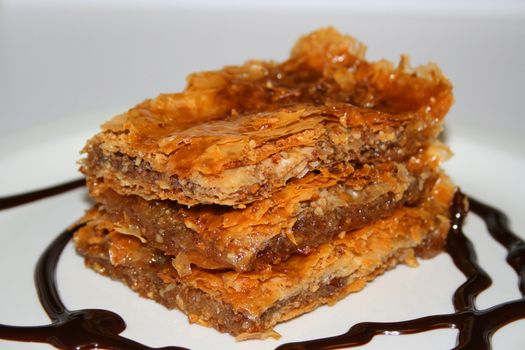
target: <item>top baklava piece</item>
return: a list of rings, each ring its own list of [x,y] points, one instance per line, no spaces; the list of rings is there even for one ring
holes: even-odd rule
[[[301,38],[292,50],[290,58],[282,63],[254,60],[239,66],[229,66],[219,70],[189,75],[186,89],[182,93],[164,94],[145,101],[104,124],[101,131],[89,140],[84,150],[85,156],[81,163],[81,171],[86,175],[89,188],[94,196],[110,189],[122,195],[137,195],[147,200],[172,200],[184,205],[217,204],[243,208],[249,203],[269,197],[292,180],[304,177],[308,173],[347,165],[352,166],[374,162],[402,162],[434,142],[441,129],[443,119],[453,101],[451,84],[434,64],[411,68],[404,56],[397,66],[385,60],[370,63],[364,59],[365,46],[349,36],[344,36],[331,28],[319,30]]]

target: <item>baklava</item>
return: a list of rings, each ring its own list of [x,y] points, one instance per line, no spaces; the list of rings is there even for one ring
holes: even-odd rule
[[[437,139],[452,101],[452,86],[434,64],[411,69],[405,57],[397,67],[387,61],[369,62],[364,59],[364,45],[327,27],[300,38],[286,62],[250,61],[242,65],[191,75],[183,93],[165,94],[145,101],[104,124],[101,131],[87,142],[80,166],[95,204],[80,221],[86,224],[74,235],[76,247],[88,266],[98,272],[124,282],[141,295],[186,313],[190,321],[209,326],[243,339],[276,336],[273,326],[359,290],[370,280],[399,263],[415,265],[418,257],[429,258],[442,250],[449,226],[448,210],[455,188],[439,166],[449,155],[448,149]]]

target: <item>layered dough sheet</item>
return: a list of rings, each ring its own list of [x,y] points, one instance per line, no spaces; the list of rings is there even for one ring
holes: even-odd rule
[[[74,241],[78,252],[85,257],[87,266],[100,273],[122,281],[142,296],[153,299],[169,308],[177,308],[187,314],[190,321],[209,326],[244,339],[277,335],[271,330],[274,325],[310,311],[323,304],[332,304],[348,294],[362,289],[366,283],[387,270],[400,263],[415,265],[418,257],[430,257],[441,251],[449,228],[449,208],[455,189],[446,176],[440,175],[428,192],[428,196],[416,206],[398,208],[388,217],[316,247],[307,256],[297,255],[277,265],[269,265],[263,270],[244,272],[205,269],[194,267],[189,274],[180,275],[173,259],[154,248],[141,242],[139,238],[118,232],[112,222],[104,219],[104,215],[97,210],[93,211],[85,226],[75,233]]]
[[[359,228],[380,218],[385,218],[397,208],[418,203],[438,176],[440,159],[448,151],[441,145],[437,144],[402,163],[392,162],[365,164],[358,168],[346,167],[308,174],[302,178],[293,180],[285,187],[274,193],[270,198],[258,200],[242,209],[213,205],[202,205],[189,208],[171,201],[145,200],[139,196],[123,196],[108,188],[95,197],[105,217],[113,222],[117,231],[138,237],[142,242],[161,250],[168,255],[175,256],[179,272],[191,270],[191,264],[210,269],[234,269],[238,271],[248,271],[269,264],[277,264],[295,254],[308,254],[312,248]]]
[[[148,200],[159,199],[173,200],[185,205],[214,204],[242,207],[259,199],[267,198],[291,180],[303,177],[306,173],[342,163],[353,165],[381,160],[401,161],[434,142],[441,129],[442,121],[452,102],[452,86],[434,64],[411,69],[405,57],[396,67],[388,61],[369,62],[364,59],[364,45],[329,28],[317,31],[300,39],[293,49],[290,58],[284,62],[249,61],[243,65],[226,67],[221,70],[194,74],[189,77],[186,89],[181,93],[165,94],[143,102],[104,124],[101,132],[88,141],[81,169],[91,181],[94,194],[108,187],[123,195],[138,195]]]

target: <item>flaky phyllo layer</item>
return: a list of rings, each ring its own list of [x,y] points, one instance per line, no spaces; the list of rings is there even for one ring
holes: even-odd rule
[[[104,124],[101,131],[87,143],[81,169],[91,181],[92,191],[96,193],[108,187],[121,194],[135,194],[147,199],[169,199],[185,205],[217,204],[241,207],[262,198],[267,198],[290,180],[300,178],[309,172],[344,163],[353,165],[381,160],[403,161],[420,149],[434,142],[441,128],[442,120],[452,102],[451,85],[434,64],[411,69],[404,57],[397,67],[388,61],[369,62],[364,59],[365,48],[362,44],[331,29],[324,29],[301,38],[293,49],[290,58],[283,63],[250,61],[241,66],[230,66],[218,71],[198,73],[189,76],[187,88],[181,93],[165,94],[145,101]]]
[[[175,260],[135,237],[119,232],[111,221],[106,220],[102,210],[92,210],[84,219],[88,224],[74,235],[77,249],[86,259],[87,265],[99,272],[124,282],[141,295],[155,300],[171,308],[178,308],[186,313],[190,320],[241,337],[258,337],[275,334],[269,331],[275,324],[295,317],[324,304],[330,304],[350,293],[362,289],[368,281],[399,263],[416,264],[416,257],[430,257],[441,251],[449,226],[448,209],[455,189],[446,176],[440,175],[428,190],[426,198],[417,205],[394,210],[391,215],[359,229],[337,237],[312,249],[307,256],[296,255],[277,265],[267,265],[265,269],[242,273],[225,270],[211,270],[194,267],[190,273],[181,273]]]
[[[266,264],[276,264],[295,254],[307,254],[312,248],[388,215],[397,208],[418,203],[426,194],[426,189],[433,184],[439,172],[438,161],[449,153],[442,145],[436,144],[417,154],[405,162],[391,162],[364,164],[358,168],[349,167],[316,173],[312,172],[299,179],[292,180],[284,187],[273,193],[269,198],[261,199],[249,204],[243,209],[213,205],[204,205],[189,207],[166,200],[145,200],[138,195],[123,196],[108,188],[94,197],[104,209],[109,220],[114,222],[118,231],[135,236],[169,255],[175,256],[180,267],[189,270],[191,264],[210,269],[234,269],[238,271],[250,270]]]

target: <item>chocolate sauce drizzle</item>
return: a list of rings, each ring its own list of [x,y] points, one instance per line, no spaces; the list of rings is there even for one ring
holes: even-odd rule
[[[63,231],[46,249],[37,262],[34,278],[40,302],[52,322],[48,325],[29,327],[12,326],[0,324],[0,338],[9,340],[47,343],[61,349],[117,349],[146,350],[155,349],[118,335],[127,328],[125,322],[118,314],[110,311],[97,309],[68,310],[61,301],[57,288],[56,277],[56,267],[61,254],[64,248],[69,241],[74,231],[78,229],[81,225]],[[59,194],[85,185],[85,180],[76,180],[67,183],[46,189],[15,196],[0,198],[0,210],[9,208]],[[165,350],[185,350],[185,348],[172,346],[159,348]]]
[[[500,328],[509,323],[525,317],[525,242],[509,230],[507,217],[498,210],[472,198],[468,200],[471,211],[483,219],[491,236],[503,246],[508,252],[506,260],[518,275],[518,287],[523,297],[480,310],[475,307],[475,298],[492,284],[491,277],[478,265],[476,253],[472,244],[462,231],[462,226],[468,211],[466,196],[458,191],[455,196],[450,211],[452,223],[446,243],[446,251],[452,258],[456,266],[465,276],[466,280],[455,292],[453,298],[455,313],[428,316],[400,322],[364,322],[352,326],[348,332],[337,336],[280,345],[277,350],[337,349],[362,345],[367,343],[376,335],[419,333],[435,329],[446,328],[458,329],[459,333],[455,349],[471,349],[482,350],[491,348],[491,337]],[[65,246],[78,226],[64,231],[49,245],[40,258],[35,269],[35,282],[41,304],[51,320],[52,324],[32,327],[9,326],[0,324],[0,339],[47,343],[62,349],[88,349],[92,348],[146,350],[151,348],[119,335],[126,327],[124,320],[114,312],[96,309],[68,310],[61,301],[57,288],[55,272],[58,261]],[[83,186],[85,180],[76,180],[55,187],[15,196],[0,198],[0,210],[9,208],[58,194]],[[167,350],[180,350],[185,348],[172,346],[161,348]]]
[[[55,186],[22,194],[5,197],[0,197],[0,210],[2,210],[18,206],[63,193],[77,188],[85,185],[85,179],[78,179]]]
[[[451,224],[446,243],[446,251],[451,257],[455,265],[465,276],[467,280],[454,292],[453,301],[455,312],[450,314],[435,315],[399,322],[364,322],[353,325],[347,333],[332,337],[280,345],[277,350],[324,350],[358,346],[368,343],[375,335],[400,334],[409,334],[444,328],[458,329],[459,333],[455,349],[468,349],[483,350],[491,348],[491,337],[500,328],[509,323],[525,317],[525,242],[509,230],[506,216],[498,210],[469,197],[470,210],[483,219],[491,236],[497,241],[504,246],[507,251],[507,262],[511,265],[518,275],[518,285],[522,298],[499,304],[484,310],[478,310],[474,305],[477,296],[491,285],[491,279],[485,271],[478,265],[476,253],[471,242],[462,231],[462,226],[468,211],[467,206],[466,196],[458,191],[454,197],[450,210]]]

